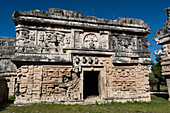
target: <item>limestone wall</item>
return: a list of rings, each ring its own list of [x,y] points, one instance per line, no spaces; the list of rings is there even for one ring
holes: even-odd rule
[[[54,102],[58,103],[63,102],[71,102],[82,101],[84,100],[82,96],[83,94],[83,72],[86,71],[98,71],[101,73],[100,78],[100,89],[101,93],[100,97],[110,100],[120,101],[133,100],[137,100],[150,101],[150,97],[149,93],[147,93],[149,90],[148,73],[145,69],[148,67],[140,65],[136,66],[114,66],[110,69],[106,67],[107,73],[101,68],[97,67],[91,70],[91,68],[83,68],[82,66],[82,75],[77,74],[79,73],[74,73],[72,70],[72,66],[67,66],[43,65],[24,65],[19,68],[17,72],[17,77],[16,94],[18,95],[15,102],[16,104],[25,103],[29,103],[50,102]]]
[[[148,75],[147,66],[142,65],[138,65],[136,66],[118,66],[112,67],[112,68],[108,73],[108,99],[113,99],[118,101],[123,99],[131,101],[130,100],[137,100],[135,101],[141,100],[150,101],[150,97],[149,93],[147,93],[149,90],[149,79]]]
[[[19,95],[16,99],[17,103],[26,103],[45,102],[52,102],[56,101],[57,102],[74,100],[74,98],[80,99],[80,95],[78,90],[79,88],[78,84],[80,80],[80,78],[76,75],[73,73],[71,73],[71,69],[73,69],[69,66],[65,66],[45,65],[26,65],[20,67],[17,72],[18,79],[17,80],[17,95]]]
[[[16,67],[14,63],[10,61],[12,60],[11,59],[15,53],[15,40],[14,38],[0,37],[0,75],[6,73],[6,74],[15,73],[16,71]]]
[[[11,60],[12,56],[13,57],[15,53],[15,39],[13,38],[4,37],[0,37],[0,77],[2,77],[6,78],[8,82],[9,94],[9,95],[13,95],[15,90],[15,85],[16,81],[15,83],[16,79],[15,81],[16,75],[16,71],[17,67],[16,66]]]

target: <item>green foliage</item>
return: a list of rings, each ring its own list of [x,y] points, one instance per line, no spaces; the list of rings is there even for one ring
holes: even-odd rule
[[[161,59],[159,54],[156,59],[156,61],[159,63],[154,64],[152,67],[152,71],[155,77],[159,79],[159,81],[164,81],[165,80],[165,76],[162,76],[162,70],[161,61],[160,63]]]
[[[14,95],[10,95],[8,96],[8,100],[15,100],[15,93]]]
[[[98,101],[96,101],[95,105],[99,105]]]
[[[160,86],[161,84],[164,85],[166,84],[165,78],[166,77],[162,75],[162,68],[161,63],[161,59],[160,55],[157,55],[156,60],[158,63],[154,64],[151,69],[153,74],[155,77],[156,78],[158,79],[157,86],[157,91],[160,91]]]
[[[151,87],[151,91],[153,91],[154,86],[156,86],[158,82],[158,80],[154,75],[153,73],[149,73],[149,84]]]
[[[74,98],[74,100],[78,100],[78,98]]]

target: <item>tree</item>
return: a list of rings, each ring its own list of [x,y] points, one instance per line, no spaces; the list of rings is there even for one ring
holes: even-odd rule
[[[154,75],[153,73],[149,73],[149,84],[151,88],[151,91],[153,91],[155,85],[156,86],[158,82],[158,80]]]
[[[161,84],[165,84],[165,76],[162,76],[162,72],[161,59],[160,55],[157,55],[156,59],[157,63],[153,65],[152,66],[151,71],[152,69],[152,72],[156,79],[157,78],[158,79],[157,86],[157,91],[160,91],[160,86]]]

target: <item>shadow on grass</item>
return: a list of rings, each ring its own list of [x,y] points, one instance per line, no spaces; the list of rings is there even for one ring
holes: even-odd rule
[[[167,100],[168,100],[169,96],[168,94],[154,93],[156,94],[151,94],[156,96],[159,97],[163,98]]]
[[[8,100],[8,101],[1,103],[0,104],[0,111],[4,110],[6,107],[11,106],[9,105],[14,103],[14,100]]]

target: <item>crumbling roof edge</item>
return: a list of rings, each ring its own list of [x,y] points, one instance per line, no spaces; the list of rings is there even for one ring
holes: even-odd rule
[[[54,11],[50,12],[51,11],[47,12],[49,11],[32,10],[27,12],[25,11],[26,12],[21,11],[19,12],[15,11],[12,16],[15,18],[19,17],[20,16],[27,16],[36,17],[45,18],[60,19],[64,19],[78,21],[83,21],[95,23],[107,24],[120,25],[132,27],[137,27],[148,28],[147,24],[142,20],[140,19],[129,18],[119,17],[119,18],[115,20],[101,19],[93,16],[89,16],[85,17],[81,16],[80,12],[71,11],[67,10],[57,9],[57,11],[60,10],[58,11],[63,11],[63,12],[55,13]],[[72,13],[76,15],[72,15],[70,16],[67,12],[66,14],[67,11]],[[52,8],[50,9],[54,9],[56,8]],[[64,11],[65,13],[63,13]]]

